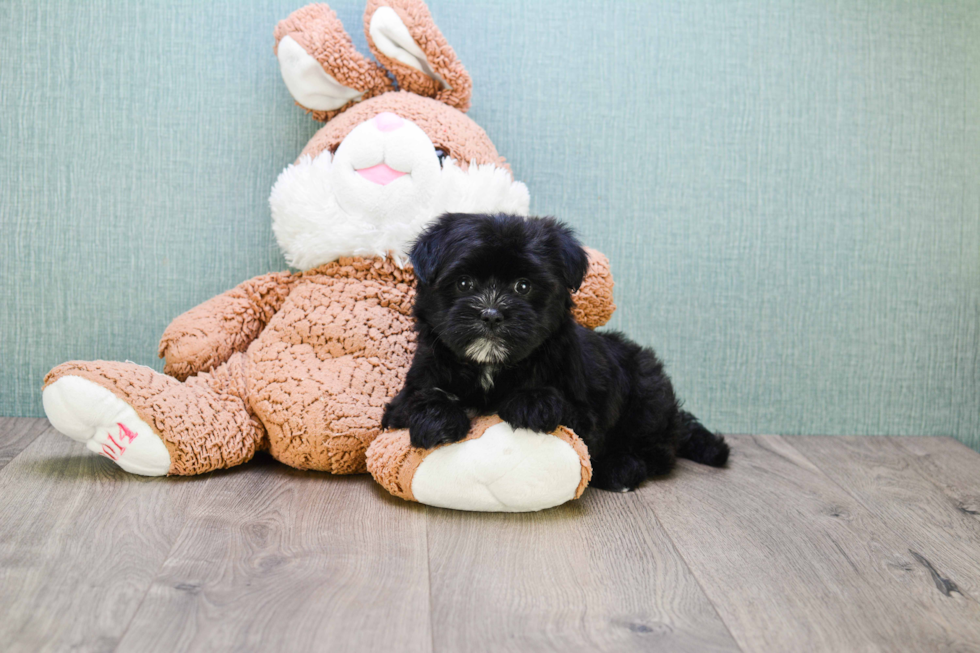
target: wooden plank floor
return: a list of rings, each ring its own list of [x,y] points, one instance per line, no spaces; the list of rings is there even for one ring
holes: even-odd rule
[[[288,469],[264,456],[243,467],[189,479],[132,477],[50,429],[45,420],[0,418],[0,650],[7,651],[632,651],[901,651],[980,650],[980,455],[949,438],[879,438],[735,436],[730,468],[718,470],[683,462],[674,474],[625,496],[589,490],[582,500],[542,513],[515,515],[460,513],[394,500],[367,477],[337,477]]]

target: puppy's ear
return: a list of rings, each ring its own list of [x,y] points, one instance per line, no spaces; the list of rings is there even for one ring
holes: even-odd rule
[[[558,255],[561,273],[566,287],[575,292],[581,287],[588,269],[589,261],[587,254],[572,230],[561,222],[553,221],[553,236]]]
[[[451,227],[451,216],[447,214],[439,218],[421,233],[415,242],[409,254],[416,278],[420,284],[428,285],[432,283],[436,277],[446,250],[446,241]]]

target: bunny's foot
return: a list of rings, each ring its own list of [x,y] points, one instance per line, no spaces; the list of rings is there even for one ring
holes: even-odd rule
[[[133,408],[106,388],[78,376],[63,376],[47,386],[42,393],[43,406],[49,420],[58,431],[79,442],[84,443],[89,450],[112,460],[127,472],[147,476],[162,476],[167,474],[171,465],[170,455],[164,443],[148,424],[141,420]]]
[[[515,429],[496,416],[478,418],[472,423],[469,436],[458,442],[428,449],[412,448],[408,430],[383,432],[372,444],[367,453],[367,467],[376,480],[395,496],[430,505],[461,510],[499,512],[526,512],[550,508],[581,496],[591,477],[591,465],[586,447],[578,436],[563,426],[550,433],[538,433],[523,429]]]

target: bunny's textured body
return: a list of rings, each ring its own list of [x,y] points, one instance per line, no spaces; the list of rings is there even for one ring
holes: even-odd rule
[[[469,104],[470,80],[419,0],[370,0],[364,25],[373,53],[400,84],[397,92],[382,68],[356,52],[332,9],[314,4],[294,13],[276,28],[276,53],[290,93],[317,119],[330,120],[311,140],[295,163],[282,172],[270,196],[275,235],[289,263],[303,271],[272,273],[253,278],[178,317],[166,330],[160,344],[166,375],[133,363],[72,361],[54,368],[45,378],[44,408],[55,427],[131,472],[150,475],[195,474],[243,463],[263,448],[289,466],[340,473],[366,472],[366,449],[379,434],[383,407],[403,383],[415,346],[410,310],[415,282],[406,251],[423,227],[445,211],[527,213],[528,189],[515,179],[485,132],[463,113]],[[591,273],[578,298],[580,319],[593,326],[605,322],[612,313],[611,282],[605,257],[593,252]]]

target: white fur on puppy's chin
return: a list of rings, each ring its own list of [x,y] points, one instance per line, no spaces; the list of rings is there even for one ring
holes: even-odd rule
[[[333,183],[333,157],[327,150],[313,159],[307,156],[283,170],[273,188],[270,197],[274,233],[289,265],[302,270],[308,270],[346,256],[374,257],[391,255],[400,267],[407,263],[409,250],[416,237],[431,221],[446,212],[505,213],[528,215],[529,195],[525,184],[514,181],[508,170],[489,164],[471,164],[465,172],[452,160],[447,159],[435,178],[435,187],[423,193],[412,193],[415,204],[400,202],[391,206],[374,206],[372,215],[348,213],[341,205],[363,207],[363,201],[346,201],[337,194],[383,191],[398,183],[413,183],[409,174],[383,188],[365,190],[354,183],[340,188]]]
[[[506,346],[488,338],[478,338],[469,344],[465,350],[466,356],[476,362],[482,364],[502,363],[507,357],[508,352]]]

